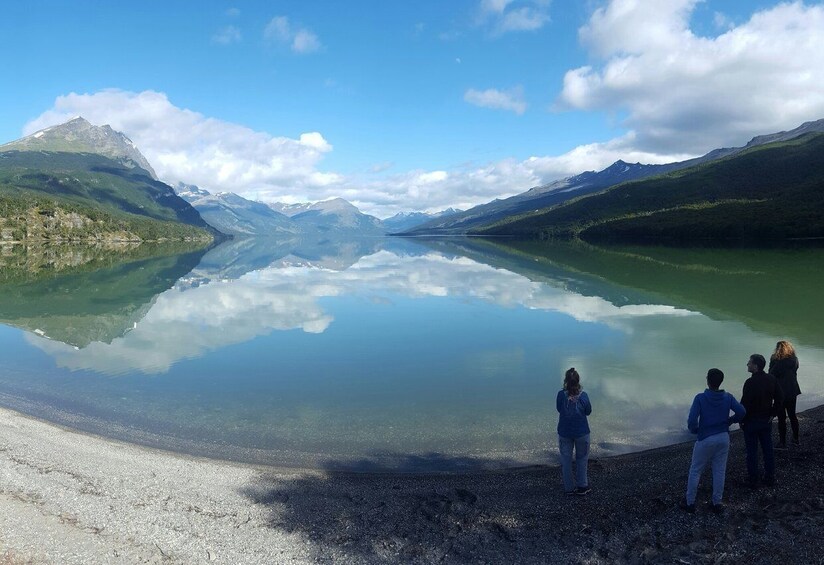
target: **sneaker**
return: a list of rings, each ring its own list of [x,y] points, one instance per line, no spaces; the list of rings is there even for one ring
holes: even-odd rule
[[[583,486],[585,487],[579,487],[575,490],[575,494],[580,495],[586,495],[592,491],[591,487],[587,486]]]
[[[798,447],[799,445],[800,447],[800,442],[799,438],[793,438],[792,442],[794,446]]]
[[[725,509],[724,505],[720,503],[718,504],[711,504],[711,511],[716,514],[723,514]]]
[[[786,450],[787,448],[786,442],[782,441],[783,442],[780,442],[776,445],[774,447],[775,450]]]
[[[565,491],[564,495],[575,495],[576,493],[576,489],[572,489],[574,490],[566,491]]]
[[[694,514],[696,511],[696,507],[694,503],[693,504],[689,504],[684,500],[683,500],[680,505],[681,509],[690,514]]]

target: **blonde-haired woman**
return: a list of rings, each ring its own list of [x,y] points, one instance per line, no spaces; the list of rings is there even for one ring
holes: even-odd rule
[[[587,417],[592,411],[590,400],[580,385],[580,377],[575,368],[570,368],[565,374],[563,389],[559,391],[556,400],[556,406],[559,413],[558,431],[560,456],[564,489],[567,494],[587,495],[591,490],[588,482],[587,471],[590,443],[590,430],[588,424]],[[576,471],[573,479],[572,465],[573,449],[575,453]]]
[[[786,449],[786,442],[787,428],[786,421],[789,416],[793,437],[793,445],[799,445],[799,425],[796,413],[796,401],[801,392],[797,379],[797,373],[799,365],[795,350],[789,341],[782,340],[777,342],[775,349],[770,358],[769,367],[769,373],[775,377],[784,395],[784,401],[779,413],[778,421],[779,439],[778,449]]]

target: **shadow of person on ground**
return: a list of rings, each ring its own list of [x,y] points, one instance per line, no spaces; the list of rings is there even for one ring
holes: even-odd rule
[[[725,494],[726,511],[719,516],[709,511],[711,480],[704,476],[699,491],[699,511],[689,515],[678,507],[684,495],[692,442],[589,462],[592,494],[568,496],[562,492],[559,469],[549,466],[439,474],[373,472],[363,473],[329,471],[341,467],[344,462],[328,461],[321,471],[291,475],[264,471],[241,492],[254,504],[266,507],[269,527],[305,536],[313,561],[343,563],[509,563],[595,562],[640,563],[678,562],[715,563],[723,554],[752,563],[806,563],[819,561],[824,540],[824,427],[824,406],[802,415],[802,448],[777,454],[777,486],[754,491],[746,487],[743,439],[739,432],[733,433]],[[461,468],[470,462],[435,454],[428,456],[398,456],[395,463],[410,469],[431,467]],[[360,468],[386,470],[385,462],[361,461]]]
[[[372,471],[368,473],[340,472],[336,471],[305,475],[286,481],[263,473],[256,483],[247,487],[243,494],[256,504],[264,504],[270,508],[270,526],[292,532],[301,531],[309,538],[318,553],[315,559],[352,563],[470,561],[507,562],[517,547],[521,553],[530,542],[537,550],[543,536],[554,535],[541,525],[549,515],[561,514],[564,501],[558,469],[542,466],[496,471],[430,474],[386,473],[386,460],[379,462],[359,461],[358,469]],[[451,470],[483,467],[484,462],[474,458],[453,458],[438,454],[426,456],[399,456],[394,458],[397,468],[409,470],[438,468]],[[342,466],[341,462],[329,461],[323,468],[336,469]]]

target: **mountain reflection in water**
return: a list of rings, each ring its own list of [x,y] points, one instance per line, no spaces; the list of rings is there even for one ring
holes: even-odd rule
[[[6,245],[0,255],[0,321],[74,346],[84,347],[94,342],[110,343],[130,329],[147,313],[157,295],[172,287],[176,281],[194,268],[206,251],[201,245],[171,242],[164,245],[150,244],[126,244],[99,246],[65,245],[21,246]]]
[[[554,397],[566,368],[576,366],[595,406],[591,422],[596,453],[608,454],[684,440],[686,411],[695,393],[702,391],[707,368],[718,365],[728,375],[724,385],[737,396],[746,375],[744,363],[751,352],[769,353],[777,338],[795,342],[801,359],[802,407],[821,402],[824,335],[815,316],[824,305],[816,287],[824,269],[824,252],[818,249],[744,250],[596,247],[580,243],[506,242],[471,239],[404,240],[392,237],[341,241],[232,240],[210,250],[132,259],[78,271],[21,276],[2,266],[0,292],[0,345],[7,354],[0,375],[0,402],[88,430],[179,450],[273,464],[323,466],[325,461],[355,468],[394,468],[401,461],[460,460],[471,466],[491,467],[554,461]]]

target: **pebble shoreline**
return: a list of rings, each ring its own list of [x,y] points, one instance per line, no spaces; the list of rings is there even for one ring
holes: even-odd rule
[[[753,490],[746,487],[743,440],[739,431],[733,432],[725,495],[726,512],[719,516],[709,512],[710,478],[706,472],[699,491],[697,514],[689,515],[680,510],[692,448],[692,442],[589,462],[592,494],[572,497],[562,494],[558,468],[547,466],[473,473],[425,475],[284,470],[185,456],[79,433],[0,408],[0,565],[128,563],[550,563],[824,563],[824,405],[801,413],[802,446],[777,453],[777,486]]]

